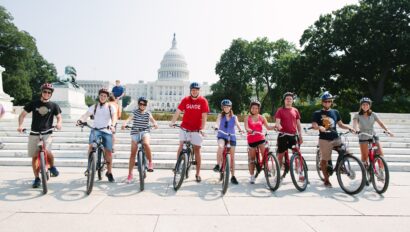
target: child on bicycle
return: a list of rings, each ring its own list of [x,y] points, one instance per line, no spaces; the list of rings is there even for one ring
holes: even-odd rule
[[[250,183],[253,184],[255,183],[255,176],[254,172],[255,166],[254,162],[256,155],[256,149],[260,150],[259,154],[263,154],[265,151],[265,137],[261,130],[264,125],[267,130],[271,130],[275,129],[275,126],[269,126],[265,117],[260,114],[260,109],[261,105],[258,100],[253,100],[250,104],[250,115],[246,116],[244,120],[245,129],[248,133],[247,137],[248,147],[248,158],[250,177]]]
[[[135,159],[137,151],[138,146],[138,142],[142,139],[142,144],[144,147],[148,161],[148,172],[153,172],[153,166],[151,150],[149,142],[150,142],[149,125],[150,121],[153,124],[154,128],[158,128],[157,123],[151,114],[151,113],[146,110],[148,101],[145,97],[140,97],[138,100],[138,108],[133,110],[132,115],[128,119],[123,122],[122,129],[125,129],[126,124],[132,119],[131,140],[132,138],[131,147],[131,152],[129,162],[129,171],[126,183],[131,183],[133,179],[133,170],[135,163]]]
[[[239,124],[238,118],[234,114],[232,110],[232,102],[228,99],[224,99],[221,103],[222,112],[218,115],[216,123],[215,130],[219,130],[218,129],[231,134],[230,143],[231,141],[230,157],[231,155],[231,174],[232,172],[231,183],[234,184],[239,184],[235,176],[235,158],[234,158],[236,142],[235,129],[235,125],[242,133],[242,129]],[[217,165],[212,169],[216,172],[220,171],[219,170],[222,162],[222,153],[224,149],[225,144],[228,140],[228,135],[218,132],[217,137],[218,146],[217,155]]]
[[[360,108],[358,113],[354,115],[353,120],[353,127],[356,131],[358,127],[360,132],[370,134],[375,134],[374,127],[374,123],[377,122],[386,132],[392,136],[394,136],[379,118],[376,113],[371,110],[371,106],[372,102],[370,98],[365,97],[360,100]],[[361,159],[366,168],[368,165],[367,161],[368,159],[368,140],[372,141],[373,138],[363,134],[359,134],[359,142],[361,153]],[[376,143],[378,147],[379,154],[383,157],[383,153],[381,145],[379,142],[379,137],[375,136]]]

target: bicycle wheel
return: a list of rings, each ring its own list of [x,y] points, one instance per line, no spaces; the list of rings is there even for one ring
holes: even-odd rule
[[[46,194],[48,192],[47,183],[47,173],[46,168],[45,155],[43,151],[41,151],[40,154],[40,170],[42,185],[43,190],[43,194]]]
[[[388,166],[386,162],[382,156],[378,155],[376,155],[374,159],[374,163],[372,163],[372,167],[371,168],[373,173],[372,182],[374,188],[376,192],[380,194],[384,193],[387,189],[389,185],[389,171]]]
[[[88,195],[92,192],[94,181],[96,170],[96,154],[95,152],[91,152],[88,157],[88,165],[87,169],[88,173],[87,178],[86,192]]]
[[[291,158],[290,165],[290,171],[293,184],[295,185],[296,189],[302,192],[303,191],[307,188],[308,182],[308,169],[305,160],[300,154],[296,153],[294,153]]]
[[[275,155],[274,156],[272,152],[269,152],[267,156],[267,159],[264,165],[264,171],[267,182],[268,187],[273,191],[276,191],[278,188],[280,184],[280,169],[278,161]]]
[[[183,181],[186,174],[186,172],[188,156],[186,152],[181,152],[178,158],[175,168],[173,183],[174,190],[177,191],[181,186]]]
[[[366,179],[364,167],[361,161],[357,158],[352,155],[344,155],[344,156],[337,166],[336,171],[337,178],[340,186],[346,193],[351,194],[356,194],[360,192],[364,188],[365,184],[365,177]]]
[[[97,150],[98,155],[97,162],[97,167],[98,179],[101,180],[102,180],[102,173],[104,169],[104,153],[103,149],[99,148]]]
[[[141,191],[145,190],[144,189],[144,173],[145,169],[143,161],[143,157],[144,155],[142,151],[140,149],[137,154],[137,159],[139,176],[140,188]]]
[[[222,179],[222,194],[224,195],[226,192],[229,184],[230,168],[230,155],[228,152],[225,157],[224,164],[223,162],[221,171]]]
[[[320,164],[321,158],[321,156],[319,148],[317,148],[316,155],[316,170],[320,179],[323,181],[324,181],[324,180],[323,171],[322,173]]]

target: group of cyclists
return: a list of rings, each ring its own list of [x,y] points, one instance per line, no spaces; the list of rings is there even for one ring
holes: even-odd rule
[[[278,159],[281,165],[283,155],[287,149],[291,149],[296,143],[303,144],[300,112],[293,105],[296,95],[286,91],[282,99],[282,105],[274,115],[275,123],[272,127],[260,112],[261,104],[258,100],[252,100],[249,107],[249,114],[244,119],[244,131],[242,128],[237,117],[232,110],[232,103],[228,98],[221,101],[221,113],[218,115],[214,129],[222,131],[217,133],[217,163],[212,170],[219,171],[222,159],[222,154],[225,144],[228,140],[227,134],[232,135],[230,139],[231,175],[231,184],[239,184],[235,174],[235,149],[236,145],[235,126],[241,134],[247,132],[249,175],[250,184],[255,184],[255,167],[254,162],[257,148],[263,155],[266,139],[262,129],[278,131],[277,148]],[[393,136],[391,132],[371,109],[372,102],[368,97],[361,98],[359,112],[353,116],[353,126],[344,124],[338,111],[332,108],[334,97],[328,92],[321,94],[322,109],[314,112],[312,118],[312,128],[319,131],[320,167],[324,177],[324,186],[331,187],[326,163],[331,159],[332,149],[342,143],[335,126],[355,132],[359,131],[375,135],[374,126],[375,121],[388,133]],[[41,98],[27,104],[18,119],[18,131],[23,132],[23,122],[26,115],[32,111],[31,133],[29,137],[28,148],[28,154],[32,159],[32,165],[35,178],[32,187],[37,189],[41,184],[37,167],[38,137],[36,133],[49,130],[48,134],[43,137],[47,148],[51,176],[58,176],[59,172],[54,164],[54,157],[51,151],[53,121],[55,116],[57,120],[55,128],[61,131],[62,123],[61,108],[55,103],[50,100],[55,88],[50,83],[46,83],[41,86]],[[183,114],[179,136],[180,143],[177,152],[177,158],[181,151],[185,140],[189,139],[193,146],[196,163],[195,181],[201,182],[201,150],[209,108],[208,101],[200,93],[201,85],[194,81],[190,86],[190,95],[183,98],[171,120],[169,126],[174,128],[181,113]],[[112,172],[112,155],[117,122],[121,112],[115,98],[109,101],[110,93],[105,87],[98,91],[98,100],[96,104],[91,106],[77,121],[77,125],[87,121],[89,117],[93,118],[93,127],[103,129],[89,135],[89,149],[92,149],[93,136],[102,137],[107,165],[106,176],[111,183],[115,181]],[[147,109],[148,101],[145,97],[139,97],[138,102],[138,107],[132,111],[130,117],[123,122],[121,128],[125,129],[128,122],[132,121],[131,132],[131,149],[129,161],[129,170],[126,182],[130,184],[133,180],[133,172],[138,141],[142,141],[148,161],[148,171],[152,172],[154,168],[150,146],[150,125],[158,129],[158,124]],[[367,135],[359,134],[359,141],[362,161],[366,167],[368,151],[367,143],[371,138]],[[381,146],[376,136],[379,153],[383,155]],[[187,139],[185,130],[189,135]]]

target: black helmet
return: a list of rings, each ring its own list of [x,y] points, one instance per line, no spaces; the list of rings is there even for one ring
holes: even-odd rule
[[[328,100],[333,100],[334,99],[333,95],[328,92],[329,91],[325,91],[321,97],[322,102],[323,101]]]
[[[190,90],[195,89],[200,89],[201,87],[199,83],[197,82],[192,82],[190,85]]]
[[[110,94],[109,90],[106,88],[101,88],[98,92],[99,96],[102,92],[103,93],[107,94],[108,97]]]
[[[253,105],[256,105],[260,108],[261,107],[261,103],[257,100],[252,100],[249,107],[251,108]]]
[[[295,98],[295,94],[291,92],[285,92],[287,93],[283,94],[283,96],[282,100],[286,100],[284,99],[288,96],[291,96],[294,100]]]
[[[144,97],[143,96],[138,98],[138,103],[142,101],[145,102],[146,105],[148,102],[148,100]]]
[[[371,99],[367,97],[363,97],[360,101],[360,105],[362,105],[364,103],[368,103],[370,106],[372,104],[372,100]]]
[[[228,99],[225,99],[221,101],[221,107],[226,106],[232,106],[232,102]]]

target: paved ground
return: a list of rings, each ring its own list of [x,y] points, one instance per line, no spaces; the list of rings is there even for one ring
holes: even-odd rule
[[[317,231],[363,231],[367,230],[384,231],[410,231],[410,173],[391,173],[391,183],[388,190],[383,196],[379,195],[370,187],[357,196],[352,196],[342,193],[334,176],[332,182],[334,187],[330,189],[324,188],[314,172],[309,172],[311,184],[305,192],[301,193],[295,190],[289,176],[274,194],[266,188],[264,178],[258,178],[255,185],[248,184],[247,172],[243,171],[236,173],[240,184],[236,186],[230,186],[226,195],[222,198],[216,173],[209,171],[202,171],[203,182],[198,184],[192,178],[185,182],[177,193],[172,188],[171,170],[156,170],[147,177],[146,190],[140,193],[138,183],[126,184],[122,182],[126,177],[127,169],[113,169],[117,183],[109,183],[105,180],[96,183],[94,190],[90,196],[85,195],[85,180],[82,168],[60,168],[61,176],[49,180],[49,193],[42,196],[41,189],[31,189],[32,175],[29,167],[14,167],[0,166],[0,232],[11,231],[100,231],[168,231],[207,231]]]

